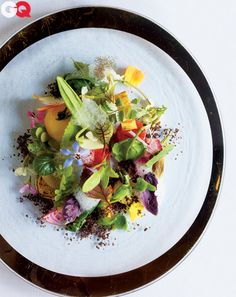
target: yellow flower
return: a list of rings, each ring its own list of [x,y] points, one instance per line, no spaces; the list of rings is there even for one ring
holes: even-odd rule
[[[144,78],[144,74],[140,69],[139,71],[136,67],[129,65],[131,66],[128,66],[125,72],[125,81],[135,86],[136,86],[141,83],[141,82]]]
[[[130,106],[130,98],[129,100],[128,95],[126,91],[124,91],[122,92],[115,95],[114,95],[113,99],[115,103],[118,99],[121,101],[122,106]]]
[[[137,127],[136,120],[126,119],[128,120],[126,120],[121,123],[122,129],[127,131],[137,129]]]
[[[143,211],[144,207],[140,202],[136,202],[132,204],[131,205],[128,211],[128,212],[132,221],[134,222],[136,219],[140,218],[142,214],[142,209]]]

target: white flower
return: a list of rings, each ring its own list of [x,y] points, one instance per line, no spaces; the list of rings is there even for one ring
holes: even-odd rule
[[[87,94],[88,90],[87,86],[83,86],[81,90],[81,95],[83,96]]]
[[[27,168],[25,167],[20,167],[16,169],[15,170],[15,176],[27,176]]]

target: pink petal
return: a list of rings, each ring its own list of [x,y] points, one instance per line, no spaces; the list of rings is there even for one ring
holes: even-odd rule
[[[28,110],[27,115],[29,118],[30,118],[35,116],[33,112],[29,111]]]
[[[31,130],[33,128],[35,128],[36,120],[33,118],[32,117],[30,126]]]
[[[25,184],[20,188],[19,192],[22,194],[28,191],[29,191],[30,185],[29,184]]]
[[[57,209],[55,210],[49,212],[49,213],[42,217],[42,219],[48,222],[48,223],[60,226],[64,225],[63,223],[64,219],[63,216],[62,209]]]
[[[155,138],[152,138],[152,140],[151,138],[147,148],[148,152],[149,152],[154,155],[155,154],[160,151],[162,150],[162,146],[159,139]]]
[[[29,186],[29,190],[32,195],[36,195],[37,194],[37,190],[36,187],[35,187],[31,185]]]
[[[46,111],[44,110],[42,111],[38,111],[37,114],[37,118],[39,123],[43,123],[44,122],[45,114],[46,116]]]

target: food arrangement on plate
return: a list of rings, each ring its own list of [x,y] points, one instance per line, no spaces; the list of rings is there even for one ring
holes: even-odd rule
[[[92,229],[100,228],[108,230],[119,229],[127,230],[129,219],[133,222],[139,218],[147,211],[154,215],[158,215],[158,181],[163,172],[165,156],[175,147],[171,140],[171,133],[163,133],[160,124],[160,119],[166,110],[165,106],[154,107],[138,86],[144,78],[144,73],[140,70],[133,66],[128,66],[121,76],[116,72],[114,63],[111,59],[103,58],[97,58],[94,63],[90,64],[74,61],[75,70],[62,76],[58,76],[55,83],[51,85],[51,92],[41,96],[33,96],[39,106],[34,112],[28,111],[28,116],[31,122],[29,133],[25,133],[20,149],[24,153],[23,164],[15,170],[15,175],[23,177],[23,184],[20,190],[21,194],[43,200],[47,199],[51,203],[50,210],[41,219],[52,224],[62,226],[73,232],[79,232],[89,224]]]

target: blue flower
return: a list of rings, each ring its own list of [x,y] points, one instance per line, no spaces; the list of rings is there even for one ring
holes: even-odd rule
[[[78,142],[74,142],[73,146],[72,147],[72,151],[68,149],[62,149],[60,150],[63,155],[68,156],[70,157],[66,159],[64,163],[64,168],[66,168],[70,166],[75,162],[77,166],[83,166],[83,161],[82,159],[87,157],[89,155],[90,151],[86,149],[82,149],[79,145]]]

